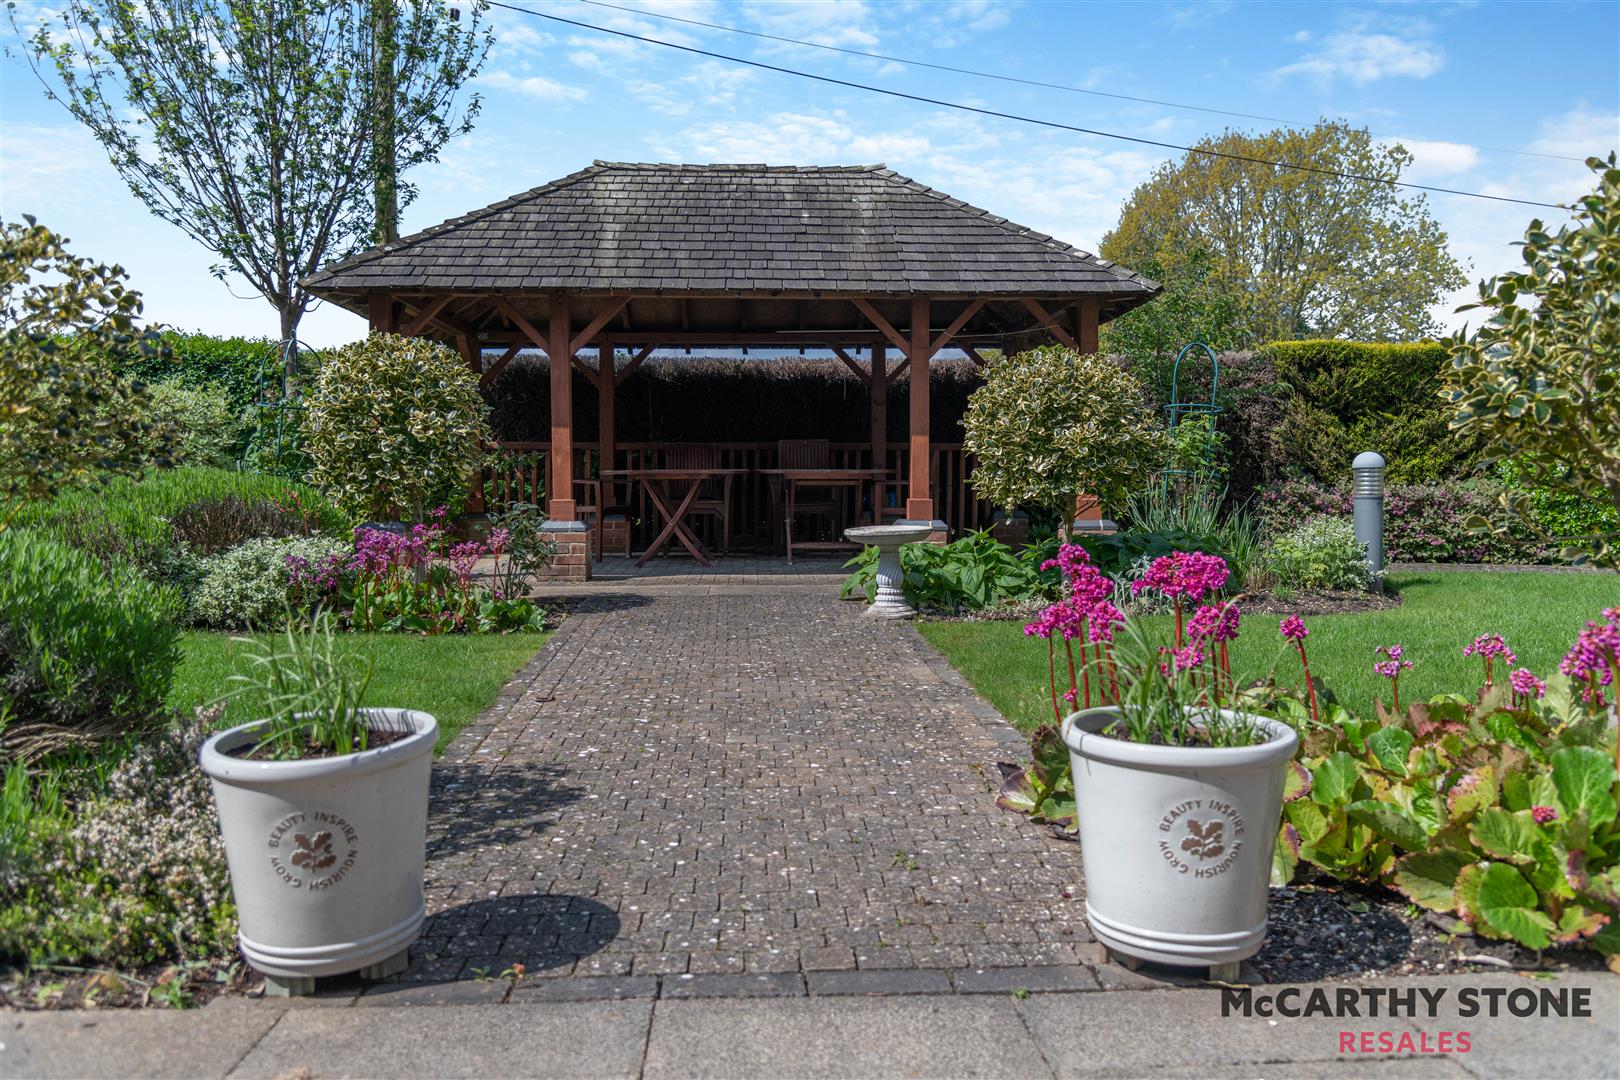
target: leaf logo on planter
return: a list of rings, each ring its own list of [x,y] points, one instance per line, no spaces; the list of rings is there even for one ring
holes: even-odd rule
[[[290,860],[293,865],[312,871],[324,869],[337,861],[332,846],[333,837],[331,831],[321,831],[311,836],[299,833],[294,835],[294,840],[298,850],[292,855]]]
[[[1190,818],[1187,822],[1188,835],[1181,841],[1181,850],[1192,853],[1202,859],[1216,858],[1225,852],[1224,836],[1224,823],[1219,820],[1212,820],[1204,824]]]

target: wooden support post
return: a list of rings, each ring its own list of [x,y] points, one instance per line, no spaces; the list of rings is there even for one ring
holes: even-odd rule
[[[929,322],[930,305],[926,297],[913,297],[911,305],[910,338],[909,456],[909,488],[905,514],[909,521],[934,521],[934,506],[931,494],[931,472],[929,379],[931,342]]]
[[[870,429],[873,469],[887,470],[887,434],[886,430],[888,377],[885,345],[881,341],[873,344],[871,352],[870,397],[871,404]],[[873,487],[873,524],[882,524],[882,500],[886,493],[886,483],[890,478],[885,475]]]
[[[1074,314],[1074,337],[1078,352],[1083,355],[1093,354],[1099,351],[1099,301],[1094,298],[1082,298],[1077,303]]]
[[[599,470],[613,470],[616,451],[615,392],[617,384],[613,346],[611,340],[604,337],[598,343],[598,372],[597,385],[599,400]],[[604,480],[602,488],[604,505],[610,501],[607,497],[609,480]],[[598,507],[597,511],[599,520],[604,508]]]
[[[390,292],[372,292],[368,298],[368,312],[370,331],[376,333],[396,333],[397,325],[394,300]]]
[[[556,522],[575,522],[576,507],[573,495],[573,426],[571,330],[568,298],[557,294],[550,300],[549,337],[551,431],[550,436],[550,484],[548,492],[548,518]]]

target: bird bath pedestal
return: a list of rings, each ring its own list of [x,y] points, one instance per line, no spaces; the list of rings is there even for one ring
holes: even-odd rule
[[[899,524],[855,527],[846,529],[844,535],[851,542],[876,547],[879,553],[876,596],[864,614],[870,617],[896,619],[913,617],[917,612],[905,600],[902,588],[903,575],[898,551],[904,544],[926,541],[933,532],[932,525],[909,525]]]

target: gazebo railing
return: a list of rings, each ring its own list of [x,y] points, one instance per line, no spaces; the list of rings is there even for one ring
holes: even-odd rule
[[[771,520],[771,478],[757,471],[777,465],[777,444],[773,443],[712,443],[720,452],[721,467],[749,470],[732,483],[732,537],[737,546],[770,548],[776,531]],[[973,461],[961,444],[933,444],[931,469],[936,512],[954,534],[990,526],[994,506],[976,496],[969,482]],[[485,468],[485,488],[501,501],[545,502],[548,442],[498,442],[490,445],[492,456],[502,462]],[[595,508],[597,497],[610,507],[623,508],[630,520],[633,545],[639,548],[651,539],[657,516],[638,486],[622,482],[580,483],[573,496],[583,506]],[[658,468],[663,462],[667,443],[617,443],[614,466],[621,469]],[[830,445],[832,467],[871,468],[872,450],[870,443],[834,443]],[[574,443],[574,476],[593,482],[599,479],[600,451],[597,443]],[[883,462],[891,477],[904,478],[910,453],[908,443],[890,442]]]

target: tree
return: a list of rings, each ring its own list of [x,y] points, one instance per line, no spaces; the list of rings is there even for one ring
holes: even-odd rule
[[[1479,301],[1458,311],[1483,309],[1490,315],[1472,336],[1463,329],[1448,339],[1453,362],[1443,394],[1456,411],[1451,424],[1456,433],[1486,438],[1485,461],[1510,460],[1526,488],[1608,503],[1620,514],[1620,262],[1620,169],[1612,152],[1607,160],[1592,158],[1586,162],[1599,179],[1596,189],[1571,207],[1573,221],[1551,234],[1541,219],[1532,220],[1521,245],[1524,267],[1481,284]],[[1572,543],[1566,551],[1620,569],[1620,535],[1612,532],[1596,536],[1559,538]],[[1531,490],[1517,490],[1503,498],[1524,520],[1535,523]]]
[[[435,158],[451,136],[469,130],[480,105],[476,95],[458,109],[456,92],[481,66],[491,39],[480,27],[481,2],[463,27],[457,11],[436,0],[378,0],[170,0],[162,4],[104,0],[69,0],[58,18],[43,18],[30,37],[28,56],[49,97],[65,105],[102,145],[123,181],[150,210],[220,256],[215,275],[238,274],[279,312],[281,338],[292,338],[312,299],[298,282],[321,266],[367,246],[378,224],[373,187],[397,183],[400,206],[416,195],[397,175]],[[379,58],[398,57],[388,101],[379,92]],[[374,147],[393,139],[392,161],[378,162]],[[391,132],[380,132],[377,118],[392,116]],[[393,28],[392,38],[379,44],[378,27]]]
[[[1216,286],[1212,280],[1211,260],[1207,252],[1197,251],[1170,271],[1153,262],[1137,267],[1137,271],[1159,282],[1164,290],[1156,299],[1106,323],[1102,326],[1101,352],[1126,357],[1131,368],[1146,385],[1156,401],[1169,401],[1173,362],[1181,347],[1198,340],[1219,352],[1242,347],[1237,325],[1238,305],[1235,297]],[[1180,387],[1185,401],[1188,387]]]
[[[1231,131],[1202,141],[1179,162],[1165,164],[1133,192],[1115,229],[1103,238],[1103,256],[1139,270],[1154,267],[1170,278],[1207,256],[1212,293],[1236,301],[1237,346],[1312,337],[1347,337],[1362,341],[1411,340],[1438,335],[1440,327],[1428,312],[1446,293],[1466,283],[1460,267],[1446,249],[1446,235],[1430,215],[1424,196],[1403,197],[1392,184],[1414,158],[1402,146],[1384,147],[1346,123],[1322,121],[1310,130],[1282,129],[1254,136]],[[1347,175],[1279,168],[1260,161],[1291,162]]]
[[[24,223],[0,223],[0,447],[0,531],[26,502],[47,497],[67,486],[93,483],[109,475],[134,473],[151,464],[165,462],[173,446],[173,433],[150,419],[150,392],[145,384],[120,375],[127,366],[165,354],[157,332],[140,326],[141,294],[126,287],[124,270],[70,255],[64,239],[27,216]]]
[[[309,479],[345,511],[356,517],[386,520],[405,512],[421,522],[428,507],[453,501],[465,488],[482,459],[481,443],[489,438],[486,406],[478,387],[478,378],[449,347],[429,340],[388,334],[376,334],[327,354],[306,406],[302,445],[312,462]]]
[[[1067,524],[1082,493],[1096,496],[1105,508],[1115,508],[1146,486],[1163,465],[1168,447],[1165,432],[1146,403],[1142,385],[1135,377],[1101,355],[1078,355],[1061,347],[1049,346],[988,362],[984,383],[971,394],[963,421],[966,449],[978,459],[970,482],[980,496],[1008,509],[1029,506],[1051,511]]]

